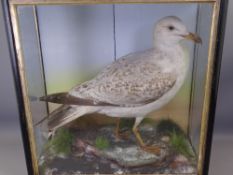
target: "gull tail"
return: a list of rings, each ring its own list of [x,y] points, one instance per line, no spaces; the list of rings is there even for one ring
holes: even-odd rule
[[[96,103],[96,102],[86,99],[79,98],[71,95],[69,93],[63,92],[65,93],[57,93],[46,96],[45,96],[38,98],[42,101],[54,103],[63,104],[63,105],[55,110],[50,114],[46,117],[44,118],[35,125],[37,125],[41,123],[47,119],[48,123],[48,127],[49,131],[53,134],[59,128],[86,114],[97,112],[99,108],[99,106],[112,106],[112,104],[101,102]]]
[[[97,108],[88,106],[77,106],[75,107],[67,105],[62,105],[47,116],[35,124],[38,125],[45,121],[46,119],[48,122],[48,126],[49,132],[53,135],[57,129],[69,123],[86,114],[96,112],[97,110]]]
[[[80,113],[78,108],[76,107],[74,107],[63,105],[49,115],[51,117],[48,117],[48,128],[50,131],[54,131],[72,121],[78,118],[84,114],[82,113]]]
[[[69,123],[70,123],[80,117],[84,115],[89,113],[93,113],[97,111],[98,109],[99,108],[88,106],[79,106],[73,107],[75,106],[68,106],[64,105],[62,106],[50,114],[51,117],[48,117],[48,127],[51,132],[54,132],[59,128]]]
[[[45,117],[35,124],[35,126],[39,125],[45,121],[47,120],[48,122],[48,129],[51,130],[55,130],[53,129],[58,127],[57,126],[63,125],[61,121],[65,118],[68,118],[75,113],[75,109],[74,111],[73,107],[67,105],[63,105],[59,107],[47,116]]]

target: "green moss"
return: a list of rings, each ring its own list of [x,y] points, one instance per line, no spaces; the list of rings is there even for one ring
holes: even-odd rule
[[[69,130],[65,128],[62,128],[57,131],[55,136],[47,143],[47,147],[53,148],[51,149],[54,150],[56,154],[60,154],[61,153],[67,155],[71,153],[71,149],[74,138],[74,136]]]
[[[168,119],[164,120],[162,120],[158,123],[157,128],[157,133],[162,134],[169,134],[173,132],[174,131],[179,134],[184,134],[183,130],[175,123],[172,121]]]
[[[173,148],[176,153],[182,154],[188,157],[193,157],[194,155],[194,154],[191,147],[190,146],[186,135],[183,131],[177,124],[170,120],[163,120],[159,122],[157,126],[157,133],[164,135],[169,135],[170,137],[170,144],[172,148]]]
[[[105,149],[109,148],[110,145],[109,142],[105,137],[100,136],[98,137],[97,137],[95,141],[95,145],[97,148],[103,150],[101,149]]]
[[[182,154],[188,157],[193,157],[194,155],[192,149],[189,144],[187,139],[185,135],[181,133],[177,133],[174,129],[174,131],[170,133],[170,144],[173,149],[178,153]]]

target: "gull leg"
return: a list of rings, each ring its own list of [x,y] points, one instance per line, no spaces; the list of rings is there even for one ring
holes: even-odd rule
[[[121,138],[126,139],[127,139],[129,135],[129,133],[128,132],[120,133],[120,118],[117,118],[117,122],[115,132],[115,137],[118,139],[123,139]]]
[[[119,134],[120,126],[120,118],[117,118],[117,121],[115,131],[115,137],[118,139],[120,139],[120,132]]]
[[[160,149],[161,151],[160,147],[156,146],[148,146],[146,145],[141,137],[141,136],[138,130],[138,126],[143,119],[144,118],[141,118],[137,117],[133,128],[133,132],[136,137],[137,140],[141,148],[146,151],[152,153],[156,154],[160,154]]]

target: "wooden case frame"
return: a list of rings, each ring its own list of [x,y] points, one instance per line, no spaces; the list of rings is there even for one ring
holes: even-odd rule
[[[6,24],[8,31],[9,42],[11,50],[12,64],[14,74],[16,90],[17,90],[18,104],[20,114],[20,118],[22,134],[27,165],[28,174],[39,175],[38,164],[36,156],[36,149],[33,129],[32,118],[29,105],[28,92],[23,60],[22,47],[20,40],[20,36],[18,22],[17,6],[24,5],[31,5],[35,7],[36,5],[77,4],[96,4],[141,3],[141,4],[146,3],[211,3],[213,7],[210,35],[209,41],[208,60],[204,97],[204,103],[202,111],[201,131],[199,148],[198,163],[197,171],[198,175],[204,175],[208,174],[208,170],[210,155],[213,130],[215,109],[217,96],[218,82],[220,69],[222,50],[226,12],[227,0],[8,0],[10,1],[4,0],[4,5]]]

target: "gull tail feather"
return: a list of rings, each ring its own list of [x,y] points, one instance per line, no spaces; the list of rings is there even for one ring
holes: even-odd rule
[[[44,122],[46,119],[48,122],[48,128],[49,132],[48,137],[53,137],[54,133],[55,135],[56,130],[65,125],[88,113],[91,113],[96,111],[94,108],[81,106],[74,107],[67,105],[63,105],[59,107],[47,116],[35,124],[35,126],[40,124]],[[93,109],[95,110],[92,110]]]
[[[54,113],[50,113],[53,115],[50,117],[48,117],[48,129],[52,132],[54,132],[59,128],[69,123],[70,123],[80,117],[86,114],[95,112],[96,110],[96,108],[83,106],[67,106],[65,107],[60,107],[60,109],[53,114]]]
[[[60,115],[62,111],[65,111],[69,109],[71,107],[67,105],[63,105],[61,106],[56,109],[51,113],[43,118],[34,125],[35,126],[42,124],[42,123],[50,118],[54,118],[54,116],[59,115]]]
[[[36,126],[42,123],[46,120],[48,121],[48,128],[50,132],[54,132],[59,128],[63,126],[80,117],[85,114],[85,111],[82,110],[82,108],[81,106],[79,111],[79,108],[70,106],[66,105],[63,105],[59,107],[47,116],[45,117],[35,124],[35,126]]]
[[[64,110],[62,110],[58,113],[52,117],[48,119],[48,127],[50,131],[54,131],[63,126],[80,117],[82,115],[78,115],[79,112],[77,108],[71,107],[68,108]]]

